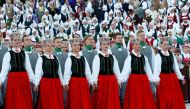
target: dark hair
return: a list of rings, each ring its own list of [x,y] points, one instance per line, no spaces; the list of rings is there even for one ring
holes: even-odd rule
[[[138,38],[140,33],[144,33],[144,31],[138,31],[136,34]]]
[[[29,35],[24,35],[22,39],[23,42],[24,40],[25,37],[29,37]]]
[[[120,33],[118,32],[116,33],[115,33],[113,38],[116,39],[116,37],[122,35],[120,36],[124,36]]]

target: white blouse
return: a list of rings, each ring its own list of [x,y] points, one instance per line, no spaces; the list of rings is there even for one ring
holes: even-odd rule
[[[100,72],[100,59],[98,53],[94,58],[92,65],[92,69],[93,73],[92,74],[93,78],[93,82],[96,84],[97,84],[99,72]],[[121,78],[121,76],[119,67],[118,62],[114,55],[112,55],[114,60],[113,69],[114,74],[115,74],[119,84],[120,83],[121,83],[122,76]],[[99,54],[102,54],[103,56],[107,55],[105,54],[100,51],[99,50]]]
[[[72,55],[73,56],[77,57],[75,58],[81,58],[82,54],[83,53],[79,53],[80,56],[78,57],[76,55],[72,53],[73,54],[70,54],[70,56],[68,56],[65,63],[65,69],[63,81],[63,85],[68,85],[72,74],[71,68],[72,64],[71,57],[70,57]],[[93,84],[92,79],[93,81],[90,68],[88,63],[85,57],[84,56],[85,62],[85,75],[89,83],[89,84]]]
[[[0,75],[0,81],[3,83],[7,77],[8,74],[11,69],[11,63],[10,65],[11,57],[10,52],[6,52],[3,59],[2,65],[2,69]],[[34,78],[34,74],[32,69],[31,66],[28,54],[25,52],[25,68],[31,82],[33,82]],[[17,50],[13,48],[12,50],[15,52]],[[19,49],[19,53],[21,50],[22,49]]]
[[[130,74],[132,69],[131,68],[131,55],[127,55],[129,56],[126,58],[122,72],[122,74],[121,72],[123,79],[122,77],[122,82],[124,82],[128,80]],[[155,78],[153,74],[150,66],[148,60],[146,56],[144,56],[145,60],[144,71],[145,71],[147,76],[148,76],[148,78],[151,82],[155,82]],[[136,56],[140,57],[143,56],[139,54],[138,56],[133,50],[132,53]]]
[[[44,73],[42,68],[43,62],[43,61],[42,57],[38,57],[38,59],[36,65],[35,71],[34,82],[35,86],[38,86],[42,77]],[[59,64],[58,72],[59,78],[60,79],[62,86],[63,84],[63,75],[62,75],[60,63]],[[54,59],[54,57],[52,54],[51,56],[45,55],[48,59]],[[59,63],[59,60],[58,61]]]
[[[155,62],[154,66],[155,64],[154,69],[154,74],[157,81],[160,81],[160,77],[159,76],[161,72],[161,69],[162,59],[160,55],[161,54],[157,54],[155,57]],[[175,56],[172,54],[173,56],[174,61],[173,65],[173,69],[176,74],[178,78],[178,79],[183,80],[184,78],[184,76],[182,76],[181,72],[180,72],[178,64]],[[167,51],[165,56],[169,56],[169,51],[168,53]],[[163,54],[164,56],[164,51],[161,51]]]

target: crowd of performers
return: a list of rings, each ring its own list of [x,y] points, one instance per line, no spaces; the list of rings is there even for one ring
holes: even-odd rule
[[[190,103],[190,74],[189,70],[190,66],[190,7],[190,0],[29,0],[25,2],[25,0],[7,0],[5,1],[0,1],[0,94],[0,108],[11,109],[102,109],[185,109],[185,103]],[[155,5],[161,5],[163,2],[169,5],[156,9]]]
[[[190,93],[189,89],[189,67],[188,60],[190,57],[188,45],[181,46],[184,52],[181,56],[177,50],[174,51],[170,48],[168,38],[162,38],[158,49],[153,48],[145,44],[145,33],[141,30],[137,37],[130,40],[130,50],[127,49],[122,46],[122,41],[123,37],[121,33],[117,33],[113,37],[115,44],[110,43],[111,41],[109,37],[100,37],[100,49],[98,50],[94,49],[94,38],[90,35],[86,36],[83,41],[79,38],[74,38],[67,42],[62,41],[62,38],[56,38],[53,40],[50,39],[45,41],[41,45],[31,46],[31,41],[30,36],[25,35],[22,39],[19,33],[14,33],[14,37],[11,38],[11,48],[7,48],[2,42],[0,51],[2,67],[0,75],[1,99],[5,109],[56,109],[138,109],[185,109],[185,102],[190,102],[189,97]],[[180,69],[177,61],[181,59],[185,64],[183,69]],[[69,53],[67,48],[70,44],[71,50]],[[4,36],[0,33],[0,40]],[[67,47],[61,47],[65,43]]]

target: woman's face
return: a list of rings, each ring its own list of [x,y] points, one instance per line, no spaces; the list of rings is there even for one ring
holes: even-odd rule
[[[183,49],[184,53],[189,53],[189,47],[184,47]]]
[[[88,37],[85,41],[85,45],[93,45],[93,38],[92,37]]]
[[[75,52],[79,52],[80,50],[80,42],[73,42],[72,45],[72,51]]]
[[[54,44],[52,43],[46,43],[44,47],[44,51],[47,52],[53,52],[54,46]]]
[[[103,51],[107,51],[108,50],[110,45],[109,42],[102,42],[101,45],[101,50]]]
[[[162,49],[165,51],[169,49],[169,45],[168,41],[164,41],[162,45]]]
[[[134,44],[133,45],[133,49],[136,51],[140,51],[140,44],[138,43]]]
[[[21,45],[22,41],[19,36],[15,36],[12,41],[12,46],[15,48],[19,48]]]

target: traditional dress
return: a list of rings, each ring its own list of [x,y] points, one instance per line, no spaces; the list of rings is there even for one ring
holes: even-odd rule
[[[128,83],[126,89],[126,93],[124,101],[124,109],[156,109],[156,103],[155,105],[153,94],[152,94],[149,81],[154,82],[154,80],[155,80],[150,67],[148,60],[145,55],[136,54],[133,49],[132,54],[127,57],[127,58],[124,65],[123,72],[122,70],[123,80],[121,81],[126,81],[128,78]]]
[[[14,109],[12,108],[19,109],[31,109],[33,108],[32,103],[32,97],[30,85],[30,81],[33,81],[34,76],[30,63],[28,54],[26,54],[23,50],[19,49],[18,50],[14,48],[12,49],[4,55],[2,68],[0,76],[0,79],[2,83],[4,82],[8,74],[8,76],[7,85],[5,101],[5,109]]]
[[[64,75],[65,65],[66,60],[68,56],[68,54],[62,51],[61,48],[55,48],[54,50],[54,54],[58,59],[59,60],[61,69],[62,75]],[[67,96],[67,92],[65,92],[63,93],[64,101],[64,105],[66,105]]]
[[[25,47],[23,50],[28,54],[31,65],[33,72],[35,71],[36,64],[38,57],[38,55],[35,51],[34,53],[32,46],[28,45],[30,46]]]
[[[90,68],[90,69],[92,73],[92,63],[94,59],[95,55],[97,55],[97,51],[92,48],[92,46],[85,46],[85,47],[82,51],[83,56],[86,58]]]
[[[141,42],[140,53],[146,56],[150,65],[151,69],[153,69],[154,59],[155,55],[154,57],[154,52],[152,48],[145,43],[147,42]]]
[[[184,85],[182,83],[181,86],[182,90],[184,98],[184,99],[186,102],[190,102],[190,79],[189,74],[190,76],[189,71],[190,58],[190,54],[188,53],[189,54],[182,53],[182,57],[183,61],[182,61],[184,65],[184,68],[181,70],[182,74],[183,75],[186,82]]]
[[[39,56],[38,55],[35,51],[34,53],[32,46],[28,45],[30,46],[25,47],[23,50],[28,54],[31,66],[34,73],[35,73],[35,69],[37,60]],[[33,93],[32,97],[33,95],[32,99],[33,97],[33,104],[35,104],[37,100],[37,92],[34,92],[32,89],[32,95]]]
[[[157,108],[160,109],[164,109],[168,108],[173,109],[185,109],[185,104],[183,98],[182,91],[181,93],[180,85],[178,79],[183,80],[184,78],[181,74],[178,64],[176,59],[172,53],[167,51],[167,52],[160,50],[158,54],[156,55],[155,60],[154,74],[156,78],[157,81],[161,80],[157,88]]]
[[[146,42],[149,46],[153,46],[153,43],[155,39],[153,37],[151,38],[146,38]]]
[[[3,58],[5,54],[8,50],[7,46],[6,48],[0,41],[0,57],[1,55],[0,60],[0,72],[2,68],[2,66]],[[3,106],[4,100],[3,99],[5,98],[6,86],[6,82],[4,82],[3,87],[2,93],[1,91],[0,94],[0,106]]]
[[[94,82],[98,85],[98,89],[93,93],[92,97],[93,109],[120,109],[119,95],[118,90],[118,82],[120,85],[121,81],[121,77],[119,68],[118,63],[114,55],[108,54],[107,55],[101,52],[97,55],[96,55],[93,61],[93,72]]]
[[[61,71],[61,67],[59,62],[56,56],[50,55],[44,54],[44,55],[38,58],[35,71],[35,86],[38,86],[39,84],[39,90],[38,103],[37,108],[40,109],[54,109],[52,108],[59,109],[64,109],[63,94],[63,87],[62,89],[63,81],[63,76]]]
[[[112,54],[114,55],[118,62],[119,67],[120,71],[122,71],[124,64],[126,57],[127,59],[128,54],[128,50],[126,48],[122,47],[122,45],[118,43],[115,43],[117,44],[113,47],[111,49]],[[126,84],[126,82],[122,84],[119,94],[120,94],[120,102],[123,103],[124,99]]]
[[[70,109],[92,109],[92,107],[90,97],[90,92],[88,83],[91,84],[93,83],[91,78],[92,78],[89,66],[87,61],[85,57],[81,55],[78,58],[75,54],[71,54],[66,60],[65,66],[64,79],[64,85],[69,85],[69,89],[67,102],[67,108]]]

